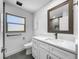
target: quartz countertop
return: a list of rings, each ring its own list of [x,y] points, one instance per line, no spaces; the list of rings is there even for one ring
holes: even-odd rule
[[[45,37],[41,36],[34,36],[33,38],[38,40],[52,45],[64,50],[70,52],[74,54],[77,54],[76,50],[76,46],[75,42],[70,41],[68,40],[56,39],[48,37],[43,36]]]

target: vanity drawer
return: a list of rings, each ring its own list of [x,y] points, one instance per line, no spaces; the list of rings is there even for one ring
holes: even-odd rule
[[[70,53],[59,48],[53,47],[55,46],[50,46],[50,53],[54,54],[60,57],[62,58],[60,59],[75,59],[75,54]]]
[[[40,47],[45,49],[45,50],[49,51],[49,45],[47,43],[41,42],[39,40]]]

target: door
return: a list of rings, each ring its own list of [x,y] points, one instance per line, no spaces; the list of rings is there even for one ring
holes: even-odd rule
[[[1,31],[0,33],[0,59],[3,59],[3,54],[2,50],[3,46],[2,35]]]
[[[3,54],[2,50],[3,46],[3,30],[2,32],[3,28],[3,20],[2,22],[3,16],[1,12],[0,15],[0,59],[3,59]]]
[[[3,47],[3,0],[0,0],[0,59],[3,59],[3,52],[1,52]]]
[[[40,47],[39,54],[39,58],[42,59],[48,59],[49,53],[48,55],[48,51]]]

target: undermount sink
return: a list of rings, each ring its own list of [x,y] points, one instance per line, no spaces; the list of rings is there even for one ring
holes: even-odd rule
[[[60,39],[52,39],[49,38],[45,40],[50,42],[53,43],[54,43],[58,45],[60,44],[63,45],[63,44],[66,45],[68,44],[72,46],[72,45],[75,46],[74,42],[69,41]]]
[[[64,42],[64,40],[58,39],[53,39],[47,38],[49,39],[44,39],[50,41],[54,41],[57,42],[55,41],[60,42]]]

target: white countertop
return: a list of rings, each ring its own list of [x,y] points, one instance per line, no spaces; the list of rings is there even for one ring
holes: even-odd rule
[[[55,46],[61,48],[65,50],[73,53],[76,54],[76,47],[75,42],[70,41],[66,40],[57,39],[51,38],[51,40],[49,40],[48,41],[49,37],[37,36],[32,37],[38,40],[42,41]],[[46,39],[47,39],[47,40],[46,40]]]

